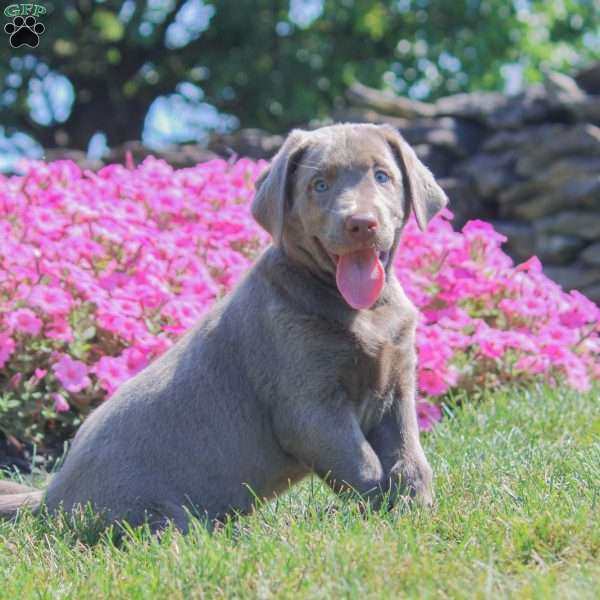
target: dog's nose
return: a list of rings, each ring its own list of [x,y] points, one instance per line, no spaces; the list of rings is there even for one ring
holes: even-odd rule
[[[351,238],[354,240],[362,242],[370,241],[376,234],[378,227],[378,221],[372,214],[366,213],[368,214],[357,214],[349,216],[346,220],[346,230]]]

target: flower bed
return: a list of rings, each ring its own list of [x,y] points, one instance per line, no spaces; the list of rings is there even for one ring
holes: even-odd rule
[[[230,290],[270,239],[249,216],[255,180],[267,163],[241,159],[234,163],[215,161],[176,171],[162,161],[149,158],[135,169],[112,164],[96,173],[82,171],[71,161],[42,162],[24,161],[24,176],[0,177],[0,431],[39,444],[71,434],[84,415],[165,350],[204,313],[214,300]],[[427,430],[440,418],[439,402],[452,389],[474,390],[510,382],[524,382],[541,378],[585,390],[600,377],[599,308],[577,292],[566,293],[544,276],[535,257],[516,268],[499,247],[504,239],[487,223],[472,220],[459,233],[452,230],[447,209],[431,223],[425,235],[410,221],[396,257],[395,269],[409,297],[423,311],[418,333],[420,391],[419,422]]]

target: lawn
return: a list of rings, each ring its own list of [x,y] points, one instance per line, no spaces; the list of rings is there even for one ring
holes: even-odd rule
[[[522,391],[488,393],[480,402],[467,402],[423,440],[435,473],[436,505],[433,510],[393,511],[387,514],[361,516],[354,505],[333,497],[318,481],[307,481],[282,498],[261,508],[257,513],[210,535],[199,526],[187,537],[169,533],[160,541],[134,532],[119,549],[106,538],[91,546],[75,540],[69,528],[26,515],[15,524],[0,523],[0,598],[217,598],[222,597],[277,598],[597,598],[600,587],[600,404],[597,390],[587,394],[544,388],[530,388]]]

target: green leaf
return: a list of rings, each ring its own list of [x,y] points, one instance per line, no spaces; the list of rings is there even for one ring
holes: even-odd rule
[[[92,24],[98,31],[100,38],[106,41],[112,42],[116,42],[122,39],[124,34],[124,28],[123,24],[115,13],[105,9],[97,9],[92,16]]]

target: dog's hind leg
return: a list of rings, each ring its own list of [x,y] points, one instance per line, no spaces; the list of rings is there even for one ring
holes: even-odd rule
[[[171,525],[185,535],[189,531],[188,517],[183,507],[173,502],[165,502],[160,505],[145,511],[145,521],[148,525],[152,533],[160,535],[169,525]]]

